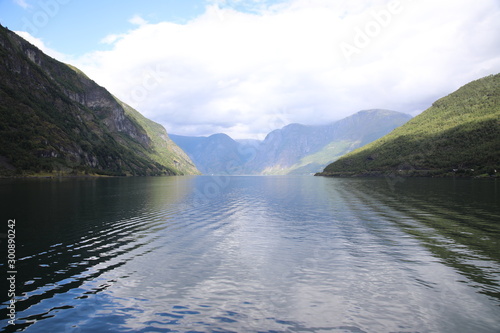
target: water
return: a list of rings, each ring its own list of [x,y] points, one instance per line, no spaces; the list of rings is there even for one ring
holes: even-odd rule
[[[7,285],[2,281],[0,324],[2,332],[397,332],[500,332],[500,184],[493,180],[413,179],[334,179],[314,177],[167,177],[160,178],[65,179],[61,180],[5,180],[0,182],[1,214],[6,233],[8,219],[16,218],[17,296],[15,325],[9,325],[7,319]],[[2,275],[8,269],[2,260]],[[7,252],[5,236],[1,247]]]

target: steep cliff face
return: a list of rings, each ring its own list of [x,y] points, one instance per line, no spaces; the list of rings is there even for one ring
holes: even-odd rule
[[[157,175],[196,174],[198,171],[187,155],[169,139],[164,127],[145,118],[136,111],[116,98],[77,69],[52,59],[14,33],[0,26],[0,173],[4,175],[27,175],[35,173],[92,173],[116,175]]]

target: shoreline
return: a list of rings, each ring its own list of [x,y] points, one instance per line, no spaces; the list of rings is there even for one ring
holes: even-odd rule
[[[384,171],[344,172],[320,172],[313,175],[317,176],[335,178],[372,178],[391,177],[414,178],[452,178],[475,179],[500,179],[500,173],[492,174],[476,174],[463,172],[459,173],[455,172],[442,172],[429,170],[421,171],[414,170],[410,172],[406,171],[391,171],[393,172]]]
[[[57,179],[66,178],[64,179],[73,178],[118,178],[141,177],[161,177],[184,176],[182,175],[173,174],[151,175],[139,175],[123,174],[119,175],[91,173],[87,174],[58,173],[36,173],[34,174],[8,175],[0,175],[0,179]]]

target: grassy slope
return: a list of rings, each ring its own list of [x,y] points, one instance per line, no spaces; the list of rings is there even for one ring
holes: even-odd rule
[[[421,114],[382,138],[352,152],[326,167],[321,175],[331,176],[340,175],[365,175],[391,173],[396,172],[403,175],[447,175],[459,173],[466,173],[472,175],[493,174],[495,169],[500,173],[500,73],[471,82],[449,95],[436,101],[432,106]]]

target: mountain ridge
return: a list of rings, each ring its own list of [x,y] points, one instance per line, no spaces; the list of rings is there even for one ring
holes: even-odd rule
[[[210,174],[247,174],[251,175],[260,174],[310,174],[320,171],[329,163],[343,154],[377,138],[387,133],[411,119],[410,115],[394,111],[377,109],[363,110],[341,120],[325,125],[306,125],[293,123],[272,131],[262,141],[250,140],[234,140],[226,136],[228,144],[225,150],[221,148],[225,145],[221,142],[219,147],[207,144],[213,140],[217,134],[207,137],[190,137],[171,135],[172,139],[185,150],[201,171]],[[328,151],[336,154],[328,155]],[[225,152],[219,156],[221,150]]]
[[[359,111],[349,116],[326,125],[289,125],[280,130],[273,131],[263,142],[269,148],[259,150],[256,157],[249,165],[260,164],[264,174],[281,174],[296,173],[307,174],[319,171],[327,164],[320,163],[314,164],[318,161],[312,161],[306,165],[298,166],[301,160],[319,152],[323,149],[327,149],[327,145],[335,145],[338,150],[337,154],[330,157],[326,162],[330,162],[342,155],[354,149],[386,134],[411,119],[410,115],[395,111],[382,109],[371,109]],[[296,169],[303,169],[302,173]]]

